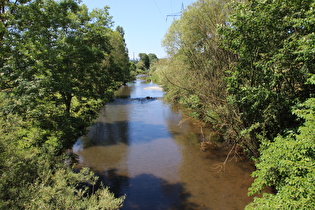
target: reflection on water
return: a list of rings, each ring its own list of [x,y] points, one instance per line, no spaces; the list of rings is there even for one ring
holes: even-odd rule
[[[100,180],[110,187],[117,197],[126,194],[126,198],[123,209],[243,209],[246,204],[250,202],[252,198],[247,197],[247,189],[252,181],[250,174],[253,168],[249,163],[230,161],[224,170],[220,171],[218,166],[225,160],[226,151],[221,150],[209,152],[203,152],[199,150],[198,142],[201,136],[200,129],[189,120],[183,121],[181,115],[173,110],[160,99],[164,94],[157,85],[137,79],[134,83],[130,83],[119,90],[117,94],[117,99],[104,107],[94,125],[89,129],[89,133],[85,136],[80,138],[73,147],[73,151],[79,156],[79,166],[87,166],[93,169],[100,176]]]

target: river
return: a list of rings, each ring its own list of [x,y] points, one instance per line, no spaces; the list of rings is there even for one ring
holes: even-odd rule
[[[163,92],[159,86],[138,77],[137,80],[119,89],[117,93],[117,98],[102,109],[98,118],[90,128],[87,135],[79,139],[73,147],[73,151],[78,157],[79,167],[89,167],[99,175],[101,180],[114,192],[116,196],[127,195],[122,209],[213,209],[218,210],[243,209],[253,198],[247,196],[247,190],[253,180],[250,175],[254,168],[250,161],[232,159],[228,161],[225,167],[221,168],[228,151],[221,149],[206,151],[200,149],[199,143],[203,135],[212,131],[202,130],[193,121],[163,102]]]

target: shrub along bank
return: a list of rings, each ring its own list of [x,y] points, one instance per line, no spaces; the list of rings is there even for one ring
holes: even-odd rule
[[[166,99],[191,110],[191,115],[216,129],[220,130],[226,143],[241,146],[252,157],[256,160],[257,171],[252,174],[256,178],[250,190],[250,195],[258,192],[266,186],[271,186],[275,188],[276,194],[266,194],[261,198],[257,198],[247,208],[274,209],[315,209],[315,189],[313,183],[315,179],[315,145],[314,112],[315,82],[314,69],[315,29],[314,1],[310,0],[295,1],[289,0],[276,0],[264,1],[260,0],[231,2],[230,1],[200,0],[192,4],[183,13],[180,19],[173,22],[163,42],[169,58],[160,61],[155,65],[153,74],[155,79],[167,90]]]

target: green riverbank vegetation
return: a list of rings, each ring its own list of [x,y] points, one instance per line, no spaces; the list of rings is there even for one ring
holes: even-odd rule
[[[151,53],[148,54],[144,53],[139,53],[139,60],[132,60],[131,63],[132,66],[131,73],[130,73],[133,79],[134,78],[138,75],[144,74],[148,74],[151,69],[151,67],[154,67],[155,63],[159,60],[156,55],[157,54]]]
[[[63,0],[59,1],[49,0],[0,1],[0,76],[0,131],[1,135],[0,148],[0,209],[116,209],[122,205],[123,198],[115,198],[105,186],[95,192],[94,187],[97,177],[86,168],[75,174],[67,162],[69,158],[65,153],[92,122],[102,105],[111,99],[114,91],[123,83],[130,80],[130,65],[124,37],[124,30],[120,26],[113,30],[113,22],[107,7],[90,11],[85,5],[81,5],[75,0]]]
[[[275,194],[265,194],[247,206],[248,209],[315,209],[315,50],[315,2],[311,0],[252,0],[248,1],[208,0],[198,0],[186,9],[178,20],[174,21],[164,39],[163,44],[168,54],[168,58],[158,61],[152,72],[154,80],[161,84],[167,92],[165,97],[169,102],[178,104],[190,110],[191,116],[198,119],[208,126],[220,131],[222,135],[222,140],[237,152],[240,148],[255,160],[257,169],[252,176],[256,178],[249,191],[250,195],[258,193],[267,186],[273,187]]]

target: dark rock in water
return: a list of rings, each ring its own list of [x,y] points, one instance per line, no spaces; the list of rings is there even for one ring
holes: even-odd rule
[[[133,98],[130,100],[135,101],[139,101],[141,103],[146,103],[159,99],[157,97],[153,97],[147,96],[148,97],[138,98]]]

